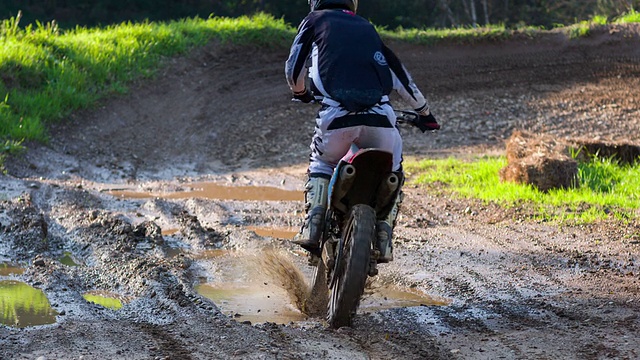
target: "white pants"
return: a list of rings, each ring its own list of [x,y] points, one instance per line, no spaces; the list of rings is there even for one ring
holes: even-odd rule
[[[396,125],[396,116],[392,108],[388,103],[375,106],[364,112],[368,114],[377,114],[386,116],[391,127],[359,125],[332,129],[328,129],[335,119],[347,116],[349,112],[330,99],[325,99],[316,119],[316,127],[312,142],[310,146],[311,152],[309,170],[309,174],[323,174],[331,176],[335,167],[340,160],[348,151],[352,143],[362,148],[378,148],[393,153],[393,171],[400,171],[402,162],[402,140]]]

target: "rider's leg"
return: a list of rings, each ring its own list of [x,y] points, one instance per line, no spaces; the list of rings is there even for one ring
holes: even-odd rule
[[[305,249],[313,253],[319,249],[320,239],[322,233],[327,205],[328,200],[327,195],[327,190],[329,183],[329,178],[324,174],[310,174],[305,186],[305,208],[306,216],[303,224],[301,228],[300,233],[295,236],[294,243],[298,244]]]
[[[400,205],[403,199],[403,194],[400,189],[397,194],[389,213],[385,218],[377,222],[376,226],[376,230],[378,241],[378,249],[380,252],[378,259],[378,263],[387,263],[393,260],[393,232],[398,214]]]
[[[378,238],[378,249],[380,252],[378,259],[378,263],[387,263],[393,260],[393,232],[400,207],[403,198],[402,187],[404,183],[404,174],[402,170],[402,139],[397,128],[387,129],[385,137],[390,140],[393,139],[391,147],[393,154],[393,172],[397,175],[400,182],[400,189],[397,190],[395,199],[393,199],[393,204],[389,213],[385,218],[380,220],[376,225],[376,231]],[[382,128],[376,131],[384,131]]]
[[[309,176],[305,186],[305,219],[300,231],[295,237],[293,242],[315,254],[319,248],[328,201],[328,185],[334,169],[341,157],[347,152],[350,145],[350,136],[347,129],[329,130],[328,126],[335,117],[344,115],[346,111],[333,107],[325,107],[317,114],[315,132],[310,146],[311,152],[308,172]]]

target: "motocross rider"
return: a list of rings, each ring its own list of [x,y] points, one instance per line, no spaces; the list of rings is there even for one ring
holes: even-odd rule
[[[285,75],[294,99],[306,103],[318,101],[323,105],[317,114],[315,132],[310,146],[311,150],[308,178],[305,187],[305,222],[293,241],[312,253],[318,253],[321,233],[328,201],[327,190],[330,178],[336,165],[354,143],[360,147],[376,147],[393,153],[393,171],[403,180],[402,163],[402,140],[396,125],[396,116],[389,102],[389,95],[393,89],[420,115],[416,124],[422,131],[439,129],[439,125],[430,111],[428,103],[398,58],[381,40],[373,25],[356,14],[358,0],[308,0],[311,11],[300,24],[285,65]],[[385,263],[393,260],[392,247],[392,233],[402,195],[399,190],[392,209],[386,219],[379,219],[376,231],[378,238],[377,249],[381,252],[377,262]],[[309,86],[305,82],[309,76]]]

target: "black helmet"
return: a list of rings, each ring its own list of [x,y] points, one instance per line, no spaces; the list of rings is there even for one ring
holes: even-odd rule
[[[311,11],[318,10],[333,8],[342,8],[356,12],[358,4],[358,0],[308,0],[311,10]]]

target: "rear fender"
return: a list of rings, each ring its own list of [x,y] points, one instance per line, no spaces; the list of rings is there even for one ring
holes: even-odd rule
[[[378,192],[380,185],[387,182],[389,176],[392,172],[393,156],[390,152],[374,148],[360,149],[353,143],[350,150],[341,160],[336,167],[329,185],[329,209],[335,209],[345,215],[353,205],[360,204],[365,204],[375,207],[375,203],[379,200]],[[350,172],[353,172],[350,177]]]

